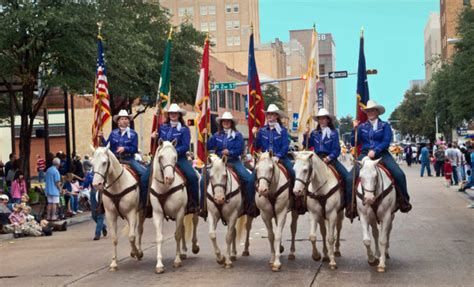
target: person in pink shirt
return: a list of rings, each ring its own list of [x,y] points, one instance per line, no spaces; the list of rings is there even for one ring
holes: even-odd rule
[[[21,199],[23,195],[27,195],[26,183],[22,172],[18,172],[15,177],[12,183],[11,188],[11,192],[12,202],[20,204],[21,203]]]
[[[17,238],[21,236],[21,228],[22,226],[25,222],[25,217],[22,211],[22,208],[20,204],[14,204],[13,207],[13,213],[10,214],[9,219],[11,224],[10,229],[13,229],[14,237]]]

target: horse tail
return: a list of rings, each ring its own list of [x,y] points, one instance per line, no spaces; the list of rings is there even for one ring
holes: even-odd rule
[[[247,215],[243,215],[239,217],[236,223],[236,243],[240,243],[241,239],[244,238],[245,238],[246,227],[247,221],[248,220]]]
[[[192,238],[193,226],[193,218],[194,214],[189,214],[184,217],[184,237],[186,242],[190,242]]]

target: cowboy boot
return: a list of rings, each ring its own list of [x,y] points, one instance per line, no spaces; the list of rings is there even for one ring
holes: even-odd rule
[[[347,203],[345,209],[345,216],[350,219],[353,219],[357,217],[358,216],[357,211],[356,205],[352,203]]]
[[[401,197],[398,203],[399,203],[399,208],[400,212],[404,213],[408,213],[412,208],[412,206],[409,202],[409,201],[402,197]]]

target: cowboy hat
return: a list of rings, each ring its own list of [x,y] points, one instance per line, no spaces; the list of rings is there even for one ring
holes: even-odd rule
[[[179,113],[183,116],[187,115],[186,114],[186,110],[182,109],[175,103],[174,103],[170,105],[168,109],[164,111],[165,114],[170,113],[174,113],[172,112]]]
[[[113,121],[116,122],[120,119],[118,118],[125,117],[129,118],[129,120],[133,120],[133,116],[128,114],[129,113],[125,110],[123,109],[121,110],[120,110],[118,114],[113,116]]]
[[[324,117],[324,116],[328,117],[333,121],[335,121],[335,116],[329,113],[329,111],[324,108],[321,108],[315,116],[313,116],[313,120],[317,121],[319,117]]]
[[[363,108],[364,112],[366,112],[366,110],[373,109],[374,109],[378,110],[379,114],[380,115],[381,115],[385,112],[385,108],[381,105],[379,105],[376,101],[372,100],[368,100],[367,104],[365,108]]]
[[[267,109],[266,114],[269,113],[274,113],[278,114],[280,118],[286,117],[285,113],[278,108],[275,104],[270,104]]]
[[[234,122],[234,124],[236,124],[237,126],[238,121],[239,120],[235,119],[231,113],[226,111],[221,117],[217,117],[216,120],[219,125],[222,120],[230,120]]]
[[[0,199],[5,200],[7,200],[8,202],[9,198],[6,194],[1,194],[0,197]]]

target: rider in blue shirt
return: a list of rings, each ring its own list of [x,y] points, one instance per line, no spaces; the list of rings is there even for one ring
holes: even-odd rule
[[[189,150],[191,137],[189,128],[186,125],[183,118],[186,114],[186,110],[179,108],[178,104],[171,104],[169,108],[165,113],[166,117],[166,121],[160,127],[158,133],[154,132],[151,137],[161,139],[164,141],[169,141],[178,140],[175,147],[178,155],[177,163],[176,164],[183,173],[187,182],[187,189],[190,193],[192,197],[188,203],[188,212],[197,212],[199,204],[199,180],[196,171],[192,166],[192,165],[187,158],[186,154]]]
[[[372,159],[376,159],[381,158],[381,161],[390,172],[396,182],[396,186],[401,194],[401,198],[399,198],[399,205],[400,211],[405,213],[410,211],[412,207],[409,202],[409,198],[405,174],[398,165],[388,150],[392,137],[392,130],[390,124],[379,119],[379,115],[385,113],[385,109],[382,105],[378,105],[374,100],[369,100],[364,110],[369,120],[361,124],[356,119],[353,124],[355,129],[358,129],[358,143],[362,143],[361,153],[358,159],[360,160],[366,156]],[[355,141],[355,133],[353,129],[351,141],[353,146]],[[357,171],[357,178],[358,176],[358,168]]]
[[[135,159],[135,154],[138,153],[138,135],[134,130],[129,127],[131,119],[133,121],[133,116],[128,114],[127,110],[120,110],[119,114],[113,116],[113,121],[117,123],[118,128],[113,130],[107,140],[105,140],[101,131],[99,131],[98,135],[101,139],[103,146],[110,144],[110,150],[112,151],[119,161],[130,166],[140,177],[140,193],[141,203],[146,202],[148,175],[147,177],[146,168]]]
[[[304,134],[303,146],[310,148],[314,148],[314,151],[325,163],[333,165],[344,181],[344,188],[345,194],[344,199],[346,206],[350,203],[352,188],[352,179],[351,175],[344,166],[344,165],[339,162],[338,158],[341,152],[338,132],[334,125],[335,117],[329,113],[325,108],[319,110],[318,114],[312,118],[319,123],[317,127],[309,136],[309,142],[307,142],[308,138],[308,134]],[[346,210],[350,209],[350,204],[349,206]]]
[[[216,154],[221,158],[225,154],[228,158],[227,163],[231,165],[237,174],[246,193],[247,204],[246,206],[247,214],[256,217],[256,209],[254,204],[255,194],[254,177],[244,166],[240,158],[244,151],[244,140],[242,134],[238,131],[236,129],[237,120],[233,118],[232,114],[229,112],[225,112],[222,117],[216,118],[219,126],[219,131],[210,138],[207,143],[207,150],[215,150]],[[204,198],[205,189],[203,181],[201,181],[202,198]]]
[[[287,129],[282,125],[281,118],[286,115],[274,104],[270,104],[267,110],[266,115],[267,124],[258,131],[255,142],[254,140],[256,150],[261,150],[262,152],[266,152],[272,150],[274,154],[286,168],[289,174],[291,181],[291,190],[293,186],[295,177],[295,172],[293,168],[293,165],[288,156],[289,140]],[[255,126],[252,132],[255,134],[258,130]]]

